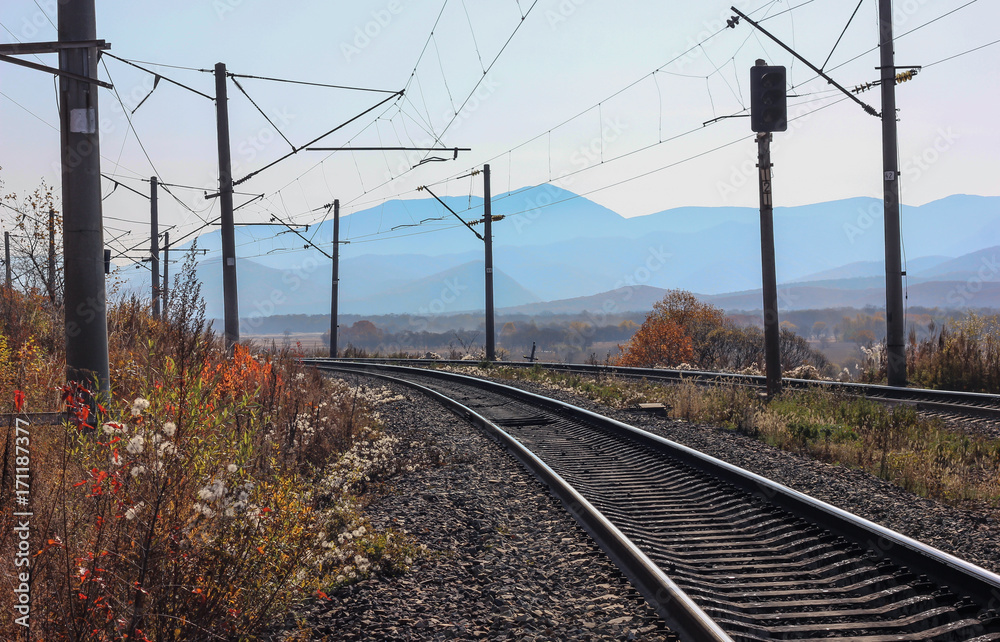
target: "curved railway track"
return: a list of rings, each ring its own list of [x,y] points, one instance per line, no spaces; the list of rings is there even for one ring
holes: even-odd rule
[[[971,393],[913,388],[900,388],[888,386],[805,379],[783,378],[783,386],[790,388],[818,387],[881,400],[912,405],[918,410],[947,418],[970,418],[1000,421],[1000,394]],[[766,382],[764,376],[690,370],[624,367],[604,365],[549,363],[539,362],[538,366],[548,370],[593,376],[610,376],[666,382],[691,381],[702,384],[726,383],[765,390]],[[411,360],[366,358],[362,359],[337,359],[336,362],[428,365],[433,363],[456,366],[472,366],[478,362],[466,360]],[[494,362],[497,366],[530,368],[533,364],[522,362]]]
[[[440,400],[487,430],[555,493],[649,601],[686,640],[738,640],[813,639],[885,642],[892,640],[1000,640],[1000,576],[768,480],[675,443],[571,405],[503,385],[455,374],[396,366],[312,360],[320,369],[356,372],[398,380]]]

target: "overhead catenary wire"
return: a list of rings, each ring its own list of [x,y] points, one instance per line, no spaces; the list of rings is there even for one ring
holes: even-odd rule
[[[927,69],[938,64],[975,52],[990,46],[1000,43],[1000,39],[993,41],[973,48],[924,65],[922,66],[923,70]]]
[[[251,103],[257,110],[267,121],[272,127],[294,151],[295,147],[291,142],[266,113],[259,106],[247,92],[239,82],[235,75],[230,74],[231,77],[236,87]]]
[[[106,56],[114,59],[139,69],[156,77],[161,78],[166,81],[210,100],[215,101],[214,97],[193,88],[142,66],[126,59],[116,56],[104,50],[102,57]]]
[[[485,161],[486,163],[491,162],[518,149],[532,143],[543,136],[547,135],[548,131],[558,129],[571,122],[583,116],[596,108],[601,103],[606,102],[622,94],[647,79],[652,74],[646,74],[641,77],[629,83],[620,89],[614,92],[595,104],[571,116],[553,127],[548,128],[546,131],[531,138]],[[693,44],[687,49],[679,53],[656,68],[652,73],[662,72],[665,67],[676,62],[710,41],[728,29],[726,25],[713,32],[698,42]],[[380,189],[409,172],[403,172],[403,173],[384,182],[370,189],[364,191],[364,193],[344,203],[345,207],[354,203],[368,193]],[[752,15],[764,9],[768,9],[775,3],[772,2],[767,5],[751,11],[749,15]],[[809,3],[815,0],[809,0],[789,9],[791,10]],[[416,66],[410,79],[412,80],[416,72]],[[464,173],[470,170],[466,169],[459,173]],[[706,76],[696,76],[703,79]],[[440,20],[440,13],[437,19]],[[416,190],[409,190],[408,193]],[[527,13],[522,15],[526,17]],[[775,14],[773,17],[781,14]],[[444,7],[441,8],[443,13]]]
[[[859,0],[859,2],[844,28],[824,62],[820,67],[821,70],[825,68],[829,61],[854,19],[865,0]]]
[[[507,218],[539,210],[589,196],[593,194],[620,186],[687,163],[753,138],[755,134],[737,138],[728,142],[672,162],[652,170],[593,189],[545,204],[535,204],[529,209],[506,214]],[[391,236],[392,229],[389,233],[381,232],[351,237],[351,243],[371,242],[378,240],[387,240],[415,234],[397,235]],[[790,123],[846,101],[848,97],[838,97],[837,100],[805,112],[789,119]],[[432,228],[423,233],[428,233],[458,228],[458,225]],[[674,137],[675,139],[701,130],[700,127]],[[435,222],[444,220],[448,217],[436,217],[425,220],[429,222]],[[592,169],[601,165],[594,165],[578,170],[574,174]],[[460,214],[479,208],[478,206],[465,210],[456,213]],[[645,150],[635,150],[629,154],[637,153]],[[524,191],[532,188],[528,187],[517,191]],[[413,227],[411,224],[399,227]]]
[[[235,80],[236,78],[253,79],[274,82],[335,89],[365,92],[392,94],[398,93],[399,91],[352,86],[338,85],[306,81],[293,80],[269,77],[241,74],[227,72],[227,75]],[[214,70],[201,69],[200,71],[207,73],[214,73]]]
[[[150,166],[159,178],[160,173],[157,170],[139,136],[133,125],[132,120],[118,92],[117,87],[112,90],[122,108],[128,124]],[[163,189],[180,205],[185,209],[204,222],[204,220],[199,213],[185,203],[169,190],[165,188]],[[107,65],[102,58],[102,63],[110,80],[111,78],[110,71],[108,70]]]
[[[391,100],[399,98],[402,94],[401,91],[387,97],[375,105],[367,109],[307,143],[297,148],[293,146],[293,150],[283,156],[259,169],[254,171],[233,183],[234,186],[240,185],[250,179],[264,171],[287,159],[315,143],[332,134]]]

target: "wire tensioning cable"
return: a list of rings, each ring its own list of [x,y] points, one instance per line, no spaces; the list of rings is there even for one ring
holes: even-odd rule
[[[371,107],[337,126],[306,144],[296,148],[293,145],[293,150],[283,156],[259,169],[254,171],[233,183],[234,186],[240,185],[253,177],[296,154],[304,149],[341,129],[351,123],[381,106],[390,100],[397,99],[403,95],[403,91],[398,91]]]
[[[215,97],[211,96],[172,79],[163,75],[143,67],[131,61],[116,56],[105,51],[102,56],[107,56],[124,63],[139,69],[147,73],[163,79],[164,80],[210,100],[215,102]]]
[[[399,93],[394,90],[389,90],[329,84],[306,81],[302,81],[250,75],[227,72],[227,75],[234,79],[239,78],[261,80],[273,82],[294,84],[308,86],[312,86],[345,90],[377,93],[394,94]],[[201,69],[200,71],[207,73],[214,73],[214,70]]]

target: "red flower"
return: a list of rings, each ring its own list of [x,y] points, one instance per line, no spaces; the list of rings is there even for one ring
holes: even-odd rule
[[[26,399],[24,392],[20,390],[15,390],[14,395],[14,404],[16,412],[20,412],[23,410]]]

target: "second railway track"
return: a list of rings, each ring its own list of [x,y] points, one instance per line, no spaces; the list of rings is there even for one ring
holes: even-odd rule
[[[806,639],[887,641],[894,640],[1000,640],[1000,576],[748,472],[666,440],[572,406],[509,387],[461,375],[399,367],[315,361],[322,369],[359,371],[417,385],[457,405],[518,442],[544,464],[533,472],[545,481],[638,586],[649,602],[690,639],[745,640]],[[556,482],[564,480],[582,499],[560,494]],[[609,521],[611,535],[602,531],[597,519]],[[618,537],[641,552],[624,551]]]

